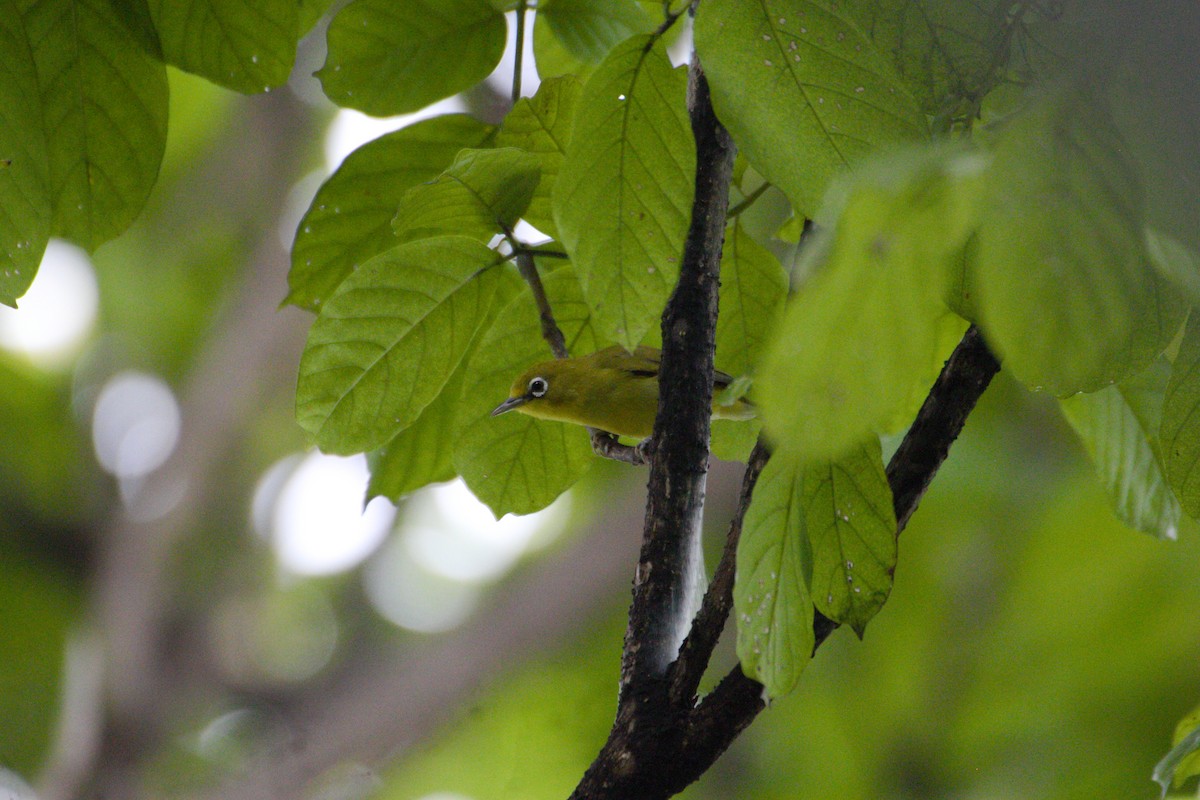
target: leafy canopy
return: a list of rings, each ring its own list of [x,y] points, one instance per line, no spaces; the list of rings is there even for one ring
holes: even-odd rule
[[[1144,79],[1179,86],[1166,58],[1191,45],[1169,13],[1127,16],[1119,59],[1083,0],[1058,4],[936,0],[702,0],[693,35],[718,115],[741,150],[723,256],[717,367],[750,379],[762,419],[739,430],[714,428],[717,453],[743,458],[760,425],[774,450],[747,516],[735,594],[742,665],[775,696],[793,689],[812,648],[814,613],[862,631],[887,598],[896,557],[895,527],[878,437],[904,428],[957,336],[975,323],[1011,372],[1031,389],[1052,392],[1093,460],[1116,513],[1131,526],[1169,539],[1200,509],[1200,323],[1186,318],[1200,298],[1196,205],[1179,187],[1194,184],[1195,92],[1144,92]],[[546,0],[533,14],[533,47],[542,81],[494,126],[460,114],[425,119],[362,146],[325,181],[296,231],[287,301],[316,313],[299,370],[296,416],[323,451],[370,454],[372,494],[392,498],[459,474],[497,515],[537,511],[570,487],[594,460],[585,431],[517,415],[488,416],[523,367],[549,356],[534,288],[520,281],[514,258],[531,259],[570,352],[655,343],[661,310],[675,283],[691,211],[696,155],[687,117],[687,73],[668,54],[686,3]],[[286,81],[301,37],[328,2],[0,0],[0,302],[14,305],[30,285],[49,236],[62,236],[93,249],[123,231],[144,206],[157,176],[167,127],[167,63],[241,92],[265,91]],[[480,0],[353,0],[337,12],[328,28],[328,59],[317,75],[332,102],[378,115],[406,113],[478,85],[499,63],[515,4]],[[755,205],[771,196],[791,215],[764,229]]]

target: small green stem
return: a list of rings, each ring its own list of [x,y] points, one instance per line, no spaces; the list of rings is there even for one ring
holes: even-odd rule
[[[511,101],[514,106],[521,96],[521,87],[523,67],[523,57],[525,30],[525,21],[527,6],[527,0],[519,0],[516,9],[516,30],[515,45],[514,68],[511,97]]]
[[[771,185],[769,182],[764,182],[741,201],[727,211],[727,218],[731,218],[736,217],[752,205]]]

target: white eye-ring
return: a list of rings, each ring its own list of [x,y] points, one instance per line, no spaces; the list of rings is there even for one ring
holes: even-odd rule
[[[546,393],[548,389],[548,383],[543,377],[535,377],[529,382],[528,389],[530,395],[535,398],[543,397]]]

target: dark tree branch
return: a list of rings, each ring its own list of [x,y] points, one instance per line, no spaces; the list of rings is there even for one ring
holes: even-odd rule
[[[944,366],[901,445],[888,464],[887,475],[893,494],[898,535],[903,530],[962,429],[966,419],[1000,367],[975,326],[971,326]],[[732,670],[689,716],[681,751],[671,763],[676,785],[681,789],[701,776],[764,706],[761,684],[745,676],[739,665]],[[839,626],[819,613],[814,614],[815,649]]]
[[[724,236],[727,202],[735,150],[731,139],[713,114],[706,81],[698,61],[694,57],[689,76],[689,110],[697,149],[696,191],[678,282],[668,302],[662,320],[663,355],[659,375],[659,403],[655,426],[656,451],[651,464],[642,554],[636,576],[622,671],[622,687],[628,691],[642,681],[659,681],[677,653],[690,620],[700,555],[700,529],[707,472],[720,259]]]
[[[670,672],[670,701],[678,707],[689,707],[726,623],[733,602],[732,595],[736,566],[736,554],[745,514],[758,478],[770,457],[770,450],[761,437],[748,459],[737,508],[731,521],[721,557],[689,633]]]
[[[735,149],[731,139],[714,115],[703,70],[694,56],[689,76],[689,110],[697,151],[694,203],[678,283],[664,311],[662,324],[663,354],[659,377],[660,397],[654,432],[643,543],[634,583],[634,595],[625,642],[617,717],[608,741],[573,793],[574,798],[625,797],[666,797],[673,791],[668,759],[679,753],[686,711],[672,705],[666,673],[677,653],[691,618],[691,604],[700,580],[700,528],[707,471],[720,259]]]
[[[556,322],[533,257],[528,251],[520,251],[515,258],[520,273],[530,288],[539,312],[543,338],[551,348],[555,358],[562,359],[570,357],[564,336]]]

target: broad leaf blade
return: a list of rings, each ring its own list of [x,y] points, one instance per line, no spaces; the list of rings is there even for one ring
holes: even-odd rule
[[[485,334],[498,312],[524,285],[512,271],[503,271],[488,317],[477,332],[471,347],[436,398],[423,410],[418,418],[380,449],[370,454],[369,461],[371,475],[367,491],[368,500],[381,495],[396,503],[405,495],[431,483],[449,480],[457,474],[452,462],[453,443],[456,432],[457,415],[470,364]]]
[[[660,42],[639,35],[616,47],[585,85],[571,141],[553,193],[554,216],[565,247],[571,255],[595,322],[603,337],[633,348],[656,323],[676,280],[690,213],[696,152],[686,116],[686,79],[682,71],[672,69]]]
[[[424,408],[438,395],[463,356],[487,312],[497,281],[497,255],[480,243],[461,237],[442,237],[401,245],[374,257],[344,281],[313,323],[301,361],[297,398],[297,419],[326,453],[354,453],[377,448],[416,420]]]
[[[287,302],[312,310],[318,309],[348,274],[369,258],[399,243],[390,227],[401,197],[408,188],[434,178],[450,165],[460,149],[485,146],[495,134],[495,128],[462,113],[428,119],[373,140],[351,153],[318,191],[297,230],[293,248]]]
[[[37,271],[49,237],[52,211],[47,146],[37,74],[31,45],[17,4],[12,0],[3,0],[0,4],[0,51],[6,55],[0,61],[0,160],[0,248],[0,302],[13,307],[29,287]]]
[[[942,353],[943,297],[951,268],[973,222],[973,158],[952,149],[904,153],[875,163],[849,178],[840,197],[830,204],[823,236],[813,242],[806,254],[806,266],[814,275],[788,307],[765,357],[755,389],[768,432],[779,446],[803,452],[812,461],[838,459],[874,433],[889,428],[917,392],[927,390],[929,365]]]
[[[580,478],[594,460],[587,431],[579,426],[535,419],[513,411],[494,418],[489,413],[506,398],[513,381],[530,365],[553,358],[542,338],[540,320],[531,294],[524,290],[502,310],[471,360],[459,414],[460,426],[454,448],[453,463],[475,495],[499,517],[507,513],[526,514],[545,507]],[[542,282],[572,354],[591,353],[601,345],[595,334],[573,268],[565,266],[546,276]]]
[[[1159,434],[1165,456],[1167,479],[1185,512],[1193,518],[1200,518],[1200,319],[1194,313],[1188,322],[1173,365],[1164,400]]]
[[[100,0],[49,0],[21,3],[23,18],[37,68],[48,147],[54,214],[52,231],[91,250],[125,230],[143,207],[157,176],[165,145],[168,91],[165,66],[146,50],[145,32],[137,26],[136,4],[119,17],[116,4]]]
[[[763,684],[766,694],[773,698],[788,694],[794,689],[811,656],[815,640],[813,629],[813,605],[808,588],[812,573],[812,556],[805,524],[803,501],[804,470],[801,464],[784,453],[776,453],[763,470],[754,489],[753,499],[745,517],[737,552],[737,570],[734,589],[734,602],[737,625],[737,653],[745,674]]]
[[[1158,434],[1161,422],[1164,396],[1170,371],[1165,359],[1159,359],[1145,372],[1113,386],[1090,393],[1083,393],[1059,401],[1065,416],[1080,437],[1110,498],[1117,516],[1128,525],[1144,532],[1166,539],[1176,539],[1182,511],[1168,484]]]
[[[999,69],[1008,63],[1009,27],[1019,23],[1009,15],[1013,4],[1005,0],[982,0],[975,2],[948,0],[851,0],[844,5],[869,36],[879,52],[891,55],[897,71],[906,86],[918,100],[924,113],[944,118],[950,115],[970,113],[970,99],[983,97],[999,78]]]
[[[1186,308],[1176,290],[1151,267],[1144,248],[1141,189],[1124,154],[1125,149],[1102,103],[1075,86],[1038,97],[1006,120],[997,133],[994,159],[981,204],[980,226],[969,262],[983,331],[1008,368],[1028,385],[1062,396],[1101,388],[1147,366],[1174,336]]]
[[[323,68],[316,73],[330,99],[339,105],[379,116],[412,112],[464,90],[486,78],[500,61],[506,41],[506,18],[486,0],[408,0],[400,4],[392,0],[356,0],[337,13],[328,30],[328,58]]]
[[[497,147],[517,147],[537,157],[541,178],[530,203],[523,216],[532,225],[553,238],[557,238],[557,228],[554,222],[551,204],[552,191],[565,156],[578,103],[582,93],[582,84],[570,75],[543,81],[533,97],[520,99],[507,116],[497,136]]]
[[[258,93],[285,83],[291,71],[299,32],[299,6],[295,0],[151,0],[150,9],[159,38],[164,59],[184,70],[200,75],[217,84],[244,93]]]
[[[649,33],[654,23],[634,0],[550,0],[539,6],[538,14],[545,22],[558,41],[574,57],[588,64],[598,64],[618,44],[637,34]]]
[[[400,242],[441,234],[459,234],[489,242],[495,235],[511,230],[527,207],[539,182],[539,166],[537,157],[516,148],[504,148],[461,151],[451,166],[433,181],[413,186],[402,196],[393,223],[393,229]]]
[[[890,593],[897,556],[896,538],[897,533],[891,492],[884,469],[878,440],[872,437],[868,442],[838,461],[811,465],[804,469],[803,498],[807,530],[812,552],[812,597],[818,610],[833,621],[850,625],[861,637],[867,623],[881,608]]]
[[[785,192],[798,211],[811,218],[833,177],[883,145],[925,137],[928,128],[915,100],[904,87],[890,62],[881,55],[855,22],[832,0],[707,0],[699,6],[695,29],[696,49],[706,69],[716,111],[754,167]]]

